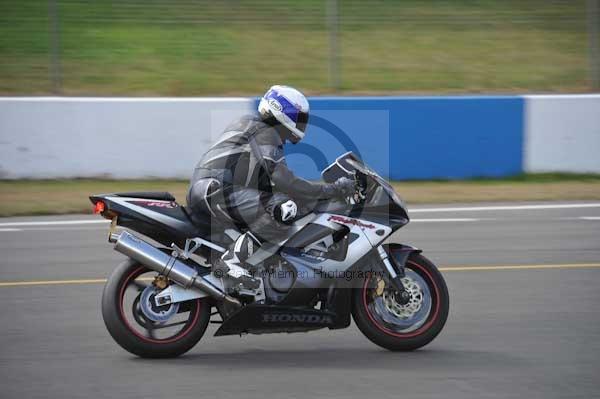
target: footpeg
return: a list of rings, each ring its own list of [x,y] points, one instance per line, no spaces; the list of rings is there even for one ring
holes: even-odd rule
[[[260,288],[260,280],[250,277],[246,276],[242,276],[234,280],[242,284],[243,288],[250,290],[256,290],[256,289]]]
[[[237,285],[241,285],[241,289],[251,290],[255,290],[260,288],[260,280],[253,278],[247,270],[239,266],[233,265],[228,265],[223,261],[218,261],[213,267],[213,274],[219,278],[228,277]]]
[[[214,276],[218,278],[222,278],[226,276],[230,270],[230,269],[224,262],[220,261],[221,262],[218,261],[212,268],[212,272]]]

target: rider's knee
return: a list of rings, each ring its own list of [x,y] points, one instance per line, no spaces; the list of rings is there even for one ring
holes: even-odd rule
[[[285,202],[281,202],[275,205],[273,209],[273,216],[278,223],[289,224],[293,223],[297,217],[298,211],[298,207],[296,203],[291,199],[287,199]]]

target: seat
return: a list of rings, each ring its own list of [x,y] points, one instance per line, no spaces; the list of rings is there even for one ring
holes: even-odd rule
[[[112,194],[108,196],[127,197],[125,204],[121,204],[122,208],[116,210],[120,213],[119,220],[119,225],[139,232],[167,246],[174,242],[182,246],[186,239],[200,237],[218,244],[223,245],[213,240],[222,238],[222,233],[227,227],[209,215],[193,215],[190,209],[183,205],[178,204],[173,196],[167,192],[121,192]],[[160,203],[156,201],[169,201]]]
[[[139,218],[135,217],[135,219],[144,221],[146,223],[161,225],[172,234],[188,238],[204,235],[210,232],[210,219],[207,221],[202,219],[194,220],[190,217],[189,211],[183,206],[178,204],[174,196],[168,192],[120,192],[111,194],[112,196],[132,198],[132,201],[127,202],[153,212],[149,214],[141,213],[145,218]],[[169,203],[158,203],[153,201],[166,201]],[[157,214],[163,215],[160,217],[153,216]]]
[[[169,201],[176,201],[174,196],[168,192],[122,192],[120,193],[114,193],[114,195],[121,197],[130,197],[144,199],[158,200]]]

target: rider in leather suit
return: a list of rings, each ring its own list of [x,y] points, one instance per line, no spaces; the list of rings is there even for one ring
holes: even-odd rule
[[[289,227],[296,217],[298,207],[295,201],[323,198],[346,198],[354,193],[355,188],[353,180],[343,178],[333,183],[313,183],[296,176],[288,169],[285,159],[283,145],[286,140],[296,144],[303,138],[308,119],[309,105],[304,95],[295,89],[285,86],[273,86],[263,97],[258,108],[258,115],[244,116],[230,125],[211,148],[201,158],[194,171],[186,201],[194,219],[209,215],[225,223],[232,223],[242,230],[248,230],[252,233],[241,234],[222,258],[222,262],[214,269],[235,277],[246,274],[243,268],[243,261],[252,254],[252,247],[260,241],[277,242],[284,238]]]

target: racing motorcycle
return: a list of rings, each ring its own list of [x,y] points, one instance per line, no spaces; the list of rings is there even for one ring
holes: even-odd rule
[[[375,344],[393,351],[411,351],[428,344],[440,333],[448,317],[449,297],[445,281],[435,265],[423,256],[420,249],[407,245],[383,242],[394,232],[409,222],[406,206],[388,182],[350,152],[339,157],[322,172],[322,179],[331,183],[343,175],[356,180],[356,194],[347,201],[317,201],[309,212],[297,219],[289,229],[289,234],[276,243],[260,243],[244,263],[256,284],[249,288],[230,276],[213,272],[214,263],[243,232],[243,227],[218,223],[207,214],[203,223],[193,222],[186,207],[178,204],[173,196],[166,192],[131,192],[90,196],[95,212],[112,221],[108,239],[115,249],[128,258],[112,272],[104,288],[102,300],[102,315],[109,333],[122,348],[141,357],[175,357],[191,349],[203,336],[210,322],[220,324],[214,336],[310,331],[324,328],[337,329],[349,327],[352,317],[362,333]]]

